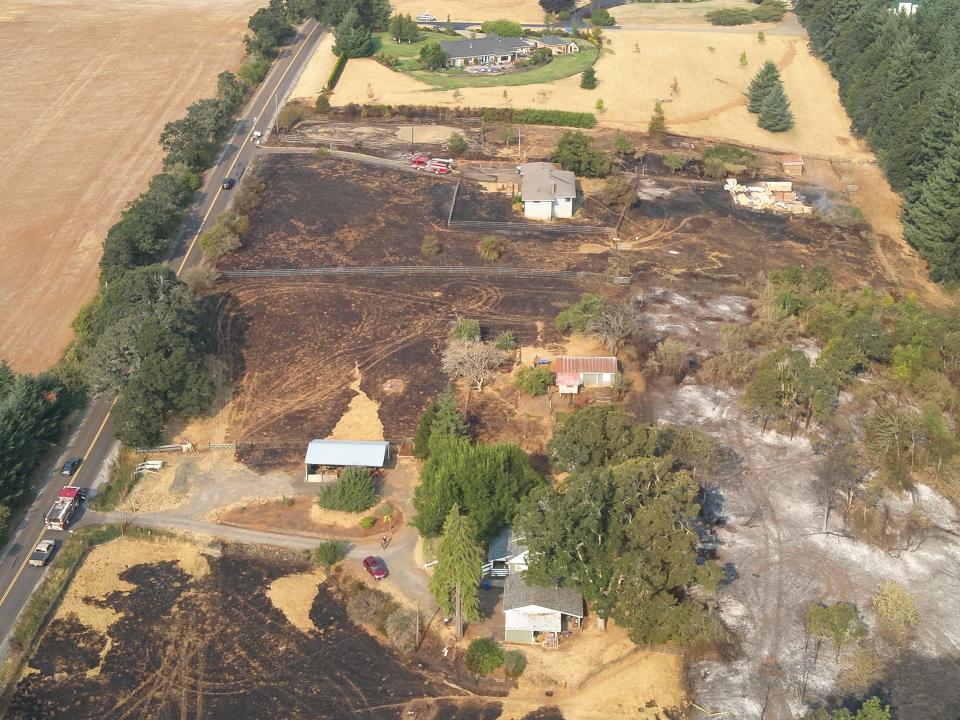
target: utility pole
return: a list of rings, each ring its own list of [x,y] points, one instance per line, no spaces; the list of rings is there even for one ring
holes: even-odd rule
[[[415,650],[419,649],[420,639],[420,603],[418,599],[417,603],[416,618],[416,631]]]
[[[522,160],[521,141],[521,127],[522,126],[518,125],[518,160]]]
[[[276,92],[274,93],[275,109],[275,134],[279,136],[279,119],[278,102],[278,98]]]

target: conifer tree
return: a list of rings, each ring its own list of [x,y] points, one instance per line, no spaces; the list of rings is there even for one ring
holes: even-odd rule
[[[648,128],[649,132],[654,133],[664,133],[667,129],[664,110],[661,102],[657,99],[655,106]]]
[[[465,437],[467,433],[467,428],[456,402],[452,387],[448,385],[437,398],[435,413],[430,426],[430,439],[438,438]]]
[[[771,61],[766,61],[753,78],[748,88],[748,111],[752,113],[759,113],[761,104],[764,98],[769,91],[772,84],[775,80],[779,80],[779,73],[775,64]]]
[[[457,615],[457,630],[459,636],[462,632],[462,621],[473,622],[481,619],[478,590],[482,575],[483,550],[476,538],[476,533],[470,518],[460,514],[459,505],[454,504],[446,518],[443,527],[443,533],[437,545],[436,552],[437,561],[428,587],[446,616]]]
[[[950,146],[956,128],[960,126],[960,71],[955,71],[944,81],[936,95],[929,112],[925,118],[920,137],[920,149],[914,163],[915,176],[917,180],[907,193],[908,200],[915,200],[921,191],[923,181],[945,155]]]
[[[791,129],[794,125],[794,120],[789,101],[784,92],[782,83],[777,80],[761,102],[758,123],[760,127],[772,132],[782,132]]]
[[[957,189],[960,185],[960,129],[953,133],[951,144],[940,161],[922,185],[916,201],[908,205],[904,214],[905,236],[909,243],[918,249],[931,266],[931,275],[937,280],[960,278],[960,199]]]

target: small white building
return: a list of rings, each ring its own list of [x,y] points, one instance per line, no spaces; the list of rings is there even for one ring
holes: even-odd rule
[[[560,170],[550,163],[544,162],[532,162],[522,164],[517,168],[521,178],[521,197],[524,208],[524,217],[532,219],[549,220],[555,218],[569,218],[573,216],[573,206],[577,195],[575,174],[570,171]]]
[[[896,12],[908,15],[912,15],[916,13],[920,6],[920,0],[892,0],[890,6],[892,12]]]
[[[509,574],[505,582],[503,598],[504,618],[504,642],[533,644],[541,643],[548,647],[556,647],[563,629],[579,629],[584,615],[584,603],[582,595],[576,589],[561,587],[540,587],[528,585],[523,574],[518,572]]]
[[[383,441],[315,440],[309,442],[305,457],[305,481],[310,482],[330,482],[338,479],[340,470],[346,467],[364,467],[374,469],[383,468],[389,457],[389,442]]]
[[[554,368],[556,375],[556,381],[560,394],[577,394],[581,386],[585,388],[606,387],[611,387],[618,372],[617,357],[589,356],[558,356],[554,364]]]

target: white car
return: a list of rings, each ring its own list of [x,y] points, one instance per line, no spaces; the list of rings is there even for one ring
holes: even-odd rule
[[[427,13],[422,13],[416,17],[416,22],[436,22],[437,18]]]
[[[39,542],[31,556],[28,563],[32,566],[42,567],[46,565],[55,547],[55,540],[46,539]]]

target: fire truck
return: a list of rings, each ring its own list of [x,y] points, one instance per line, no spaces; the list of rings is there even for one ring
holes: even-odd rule
[[[73,486],[64,486],[59,493],[52,507],[44,517],[45,524],[48,529],[66,530],[79,505],[83,502],[85,495],[83,489]]]
[[[417,155],[411,160],[410,165],[413,169],[429,172],[440,175],[444,175],[450,173],[453,160],[441,158],[429,158],[424,155]]]

